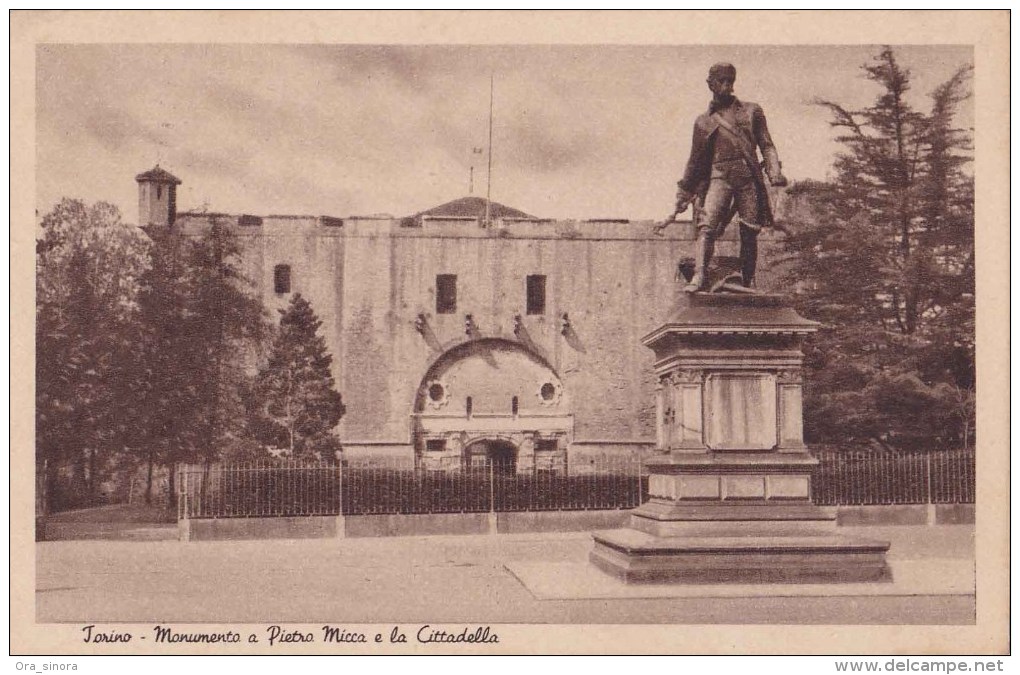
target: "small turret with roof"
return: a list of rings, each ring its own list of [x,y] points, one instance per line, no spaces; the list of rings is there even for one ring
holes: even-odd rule
[[[183,182],[157,164],[153,169],[137,175],[135,179],[139,185],[139,225],[143,227],[152,225],[163,226],[169,226],[173,224],[176,218],[176,187]]]

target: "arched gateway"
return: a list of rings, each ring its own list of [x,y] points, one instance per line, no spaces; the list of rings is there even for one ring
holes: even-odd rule
[[[516,473],[519,449],[512,441],[504,439],[492,439],[486,438],[471,441],[464,449],[463,455],[465,464],[473,469],[482,468],[490,468],[496,475],[511,475]]]
[[[557,374],[545,360],[522,344],[507,339],[485,338],[470,341],[451,348],[438,358],[423,377],[417,392],[412,413],[412,425],[417,463],[424,468],[455,471],[464,467],[490,464],[501,472],[530,472],[534,470],[566,471],[567,449],[573,437],[573,417],[569,399]]]

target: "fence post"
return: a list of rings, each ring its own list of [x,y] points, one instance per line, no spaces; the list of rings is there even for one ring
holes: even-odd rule
[[[180,541],[191,541],[190,533],[189,504],[188,499],[189,491],[189,487],[185,482],[191,474],[185,469],[186,465],[176,464],[173,469],[177,475],[178,503],[178,537]]]
[[[46,521],[50,510],[49,501],[49,496],[47,492],[48,484],[48,459],[43,459],[42,472],[40,476],[37,467],[36,480],[36,495],[35,524],[35,541],[43,541],[46,539]]]
[[[498,527],[495,500],[494,465],[493,457],[490,456],[487,461],[489,478],[489,500],[488,533],[493,536],[498,533]]]
[[[336,531],[336,538],[341,539],[346,537],[346,531],[343,496],[344,485],[343,474],[343,467],[342,460],[338,460],[336,471],[337,479],[337,500],[338,498],[336,521],[335,527]]]
[[[932,475],[932,451],[925,452],[926,462],[926,485],[927,491],[926,522],[927,525],[935,525],[937,521],[936,512],[936,507],[934,501]]]
[[[640,506],[643,501],[643,482],[644,478],[643,473],[643,462],[639,455],[637,462],[637,475],[636,492],[635,507]]]

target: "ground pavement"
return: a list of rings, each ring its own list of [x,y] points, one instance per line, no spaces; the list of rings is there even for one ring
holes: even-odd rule
[[[582,563],[591,549],[590,533],[535,533],[537,534],[196,542],[160,541],[49,541],[36,543],[37,567],[36,592],[37,622],[112,623],[146,622],[263,623],[577,623],[968,624],[975,622],[974,595],[802,597],[719,597],[538,599],[506,568],[518,563]],[[947,561],[947,570],[974,556],[973,526],[840,528],[845,534],[892,540],[890,561]]]

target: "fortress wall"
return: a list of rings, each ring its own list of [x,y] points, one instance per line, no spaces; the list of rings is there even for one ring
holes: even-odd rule
[[[265,217],[257,227],[241,226],[235,216],[229,217],[244,245],[243,267],[276,322],[291,296],[273,293],[273,269],[278,263],[291,265],[292,290],[308,298],[323,323],[321,331],[334,358],[333,371],[348,410],[337,431],[352,448],[362,443],[399,448],[411,441],[410,415],[417,390],[430,364],[445,350],[466,340],[464,315],[471,314],[481,336],[514,339],[514,315],[521,314],[524,330],[521,340],[543,356],[560,376],[574,413],[575,439],[588,452],[610,452],[614,447],[641,448],[654,440],[654,380],[651,354],[639,341],[665,317],[680,286],[674,279],[676,261],[693,253],[693,228],[688,224],[672,225],[663,238],[651,236],[652,222],[606,223],[575,221],[508,223],[485,230],[473,222],[430,221],[424,228],[400,227],[400,221],[349,219],[327,225],[317,217]],[[436,278],[437,274],[457,274],[457,306],[454,314],[436,314]],[[526,275],[546,275],[546,312],[541,315],[526,315]],[[773,234],[762,237],[759,281],[768,288]],[[736,227],[716,246],[719,255],[737,255]],[[196,233],[209,219],[182,214],[183,226]],[[427,316],[424,336],[414,328],[418,314]],[[569,316],[570,329],[563,333],[563,313]],[[535,392],[521,391],[522,402]]]

